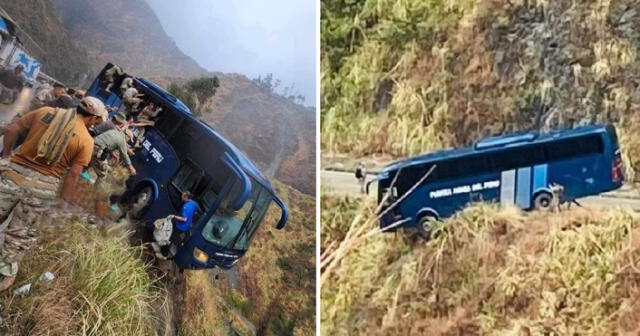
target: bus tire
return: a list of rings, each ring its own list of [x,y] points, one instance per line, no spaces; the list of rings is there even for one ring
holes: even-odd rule
[[[540,192],[534,197],[533,204],[533,208],[536,210],[548,211],[552,209],[554,201],[553,196],[553,195],[547,192]]]
[[[431,236],[432,230],[432,223],[438,219],[435,216],[427,214],[427,215],[422,216],[418,221],[417,231],[419,236],[425,240],[429,240]]]
[[[129,214],[135,219],[141,219],[151,204],[153,197],[153,189],[149,184],[138,189],[131,199]]]

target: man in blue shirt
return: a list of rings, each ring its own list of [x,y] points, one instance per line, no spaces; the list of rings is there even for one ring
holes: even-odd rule
[[[197,209],[197,203],[192,199],[192,195],[190,191],[185,191],[182,195],[182,200],[183,204],[179,215],[171,215],[171,219],[175,219],[175,227],[178,231],[183,232],[187,232],[190,228],[192,223],[193,217]]]
[[[184,191],[181,197],[183,204],[179,215],[171,215],[167,217],[174,221],[175,226],[171,236],[171,240],[178,250],[181,248],[184,242],[188,238],[188,234],[197,208],[197,203],[192,198],[192,193],[188,191]],[[166,255],[166,250],[162,252]]]

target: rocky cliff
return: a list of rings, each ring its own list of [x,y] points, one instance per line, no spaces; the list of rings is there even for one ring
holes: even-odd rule
[[[112,0],[108,1],[92,0],[53,0],[52,2],[59,12],[69,35],[87,51],[92,69],[96,73],[108,62],[117,63],[132,73],[142,76],[150,76],[154,75],[188,77],[206,73],[205,69],[198,65],[196,61],[185,55],[166,34],[154,12],[144,0]]]

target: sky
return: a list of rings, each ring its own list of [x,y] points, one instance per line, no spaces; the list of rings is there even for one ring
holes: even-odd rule
[[[273,72],[274,79],[280,79],[282,83],[277,90],[281,91],[286,86],[295,85],[295,90],[305,96],[305,105],[315,105],[316,85],[316,19],[315,0],[232,0],[146,0],[156,13],[165,30],[183,52],[194,59],[207,70],[229,73],[235,72],[253,78]]]

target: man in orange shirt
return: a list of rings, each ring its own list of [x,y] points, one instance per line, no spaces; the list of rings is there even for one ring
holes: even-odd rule
[[[4,138],[2,158],[0,162],[0,287],[4,291],[14,283],[18,268],[18,263],[37,239],[38,235],[36,224],[48,207],[56,202],[59,189],[61,198],[67,199],[72,195],[79,177],[83,170],[91,160],[94,142],[88,131],[88,127],[102,122],[108,117],[103,102],[93,97],[85,97],[75,111],[43,107],[28,113],[7,128]],[[19,151],[12,155],[12,150],[18,137],[23,132],[28,134]],[[69,171],[65,178],[61,183],[62,176]]]

